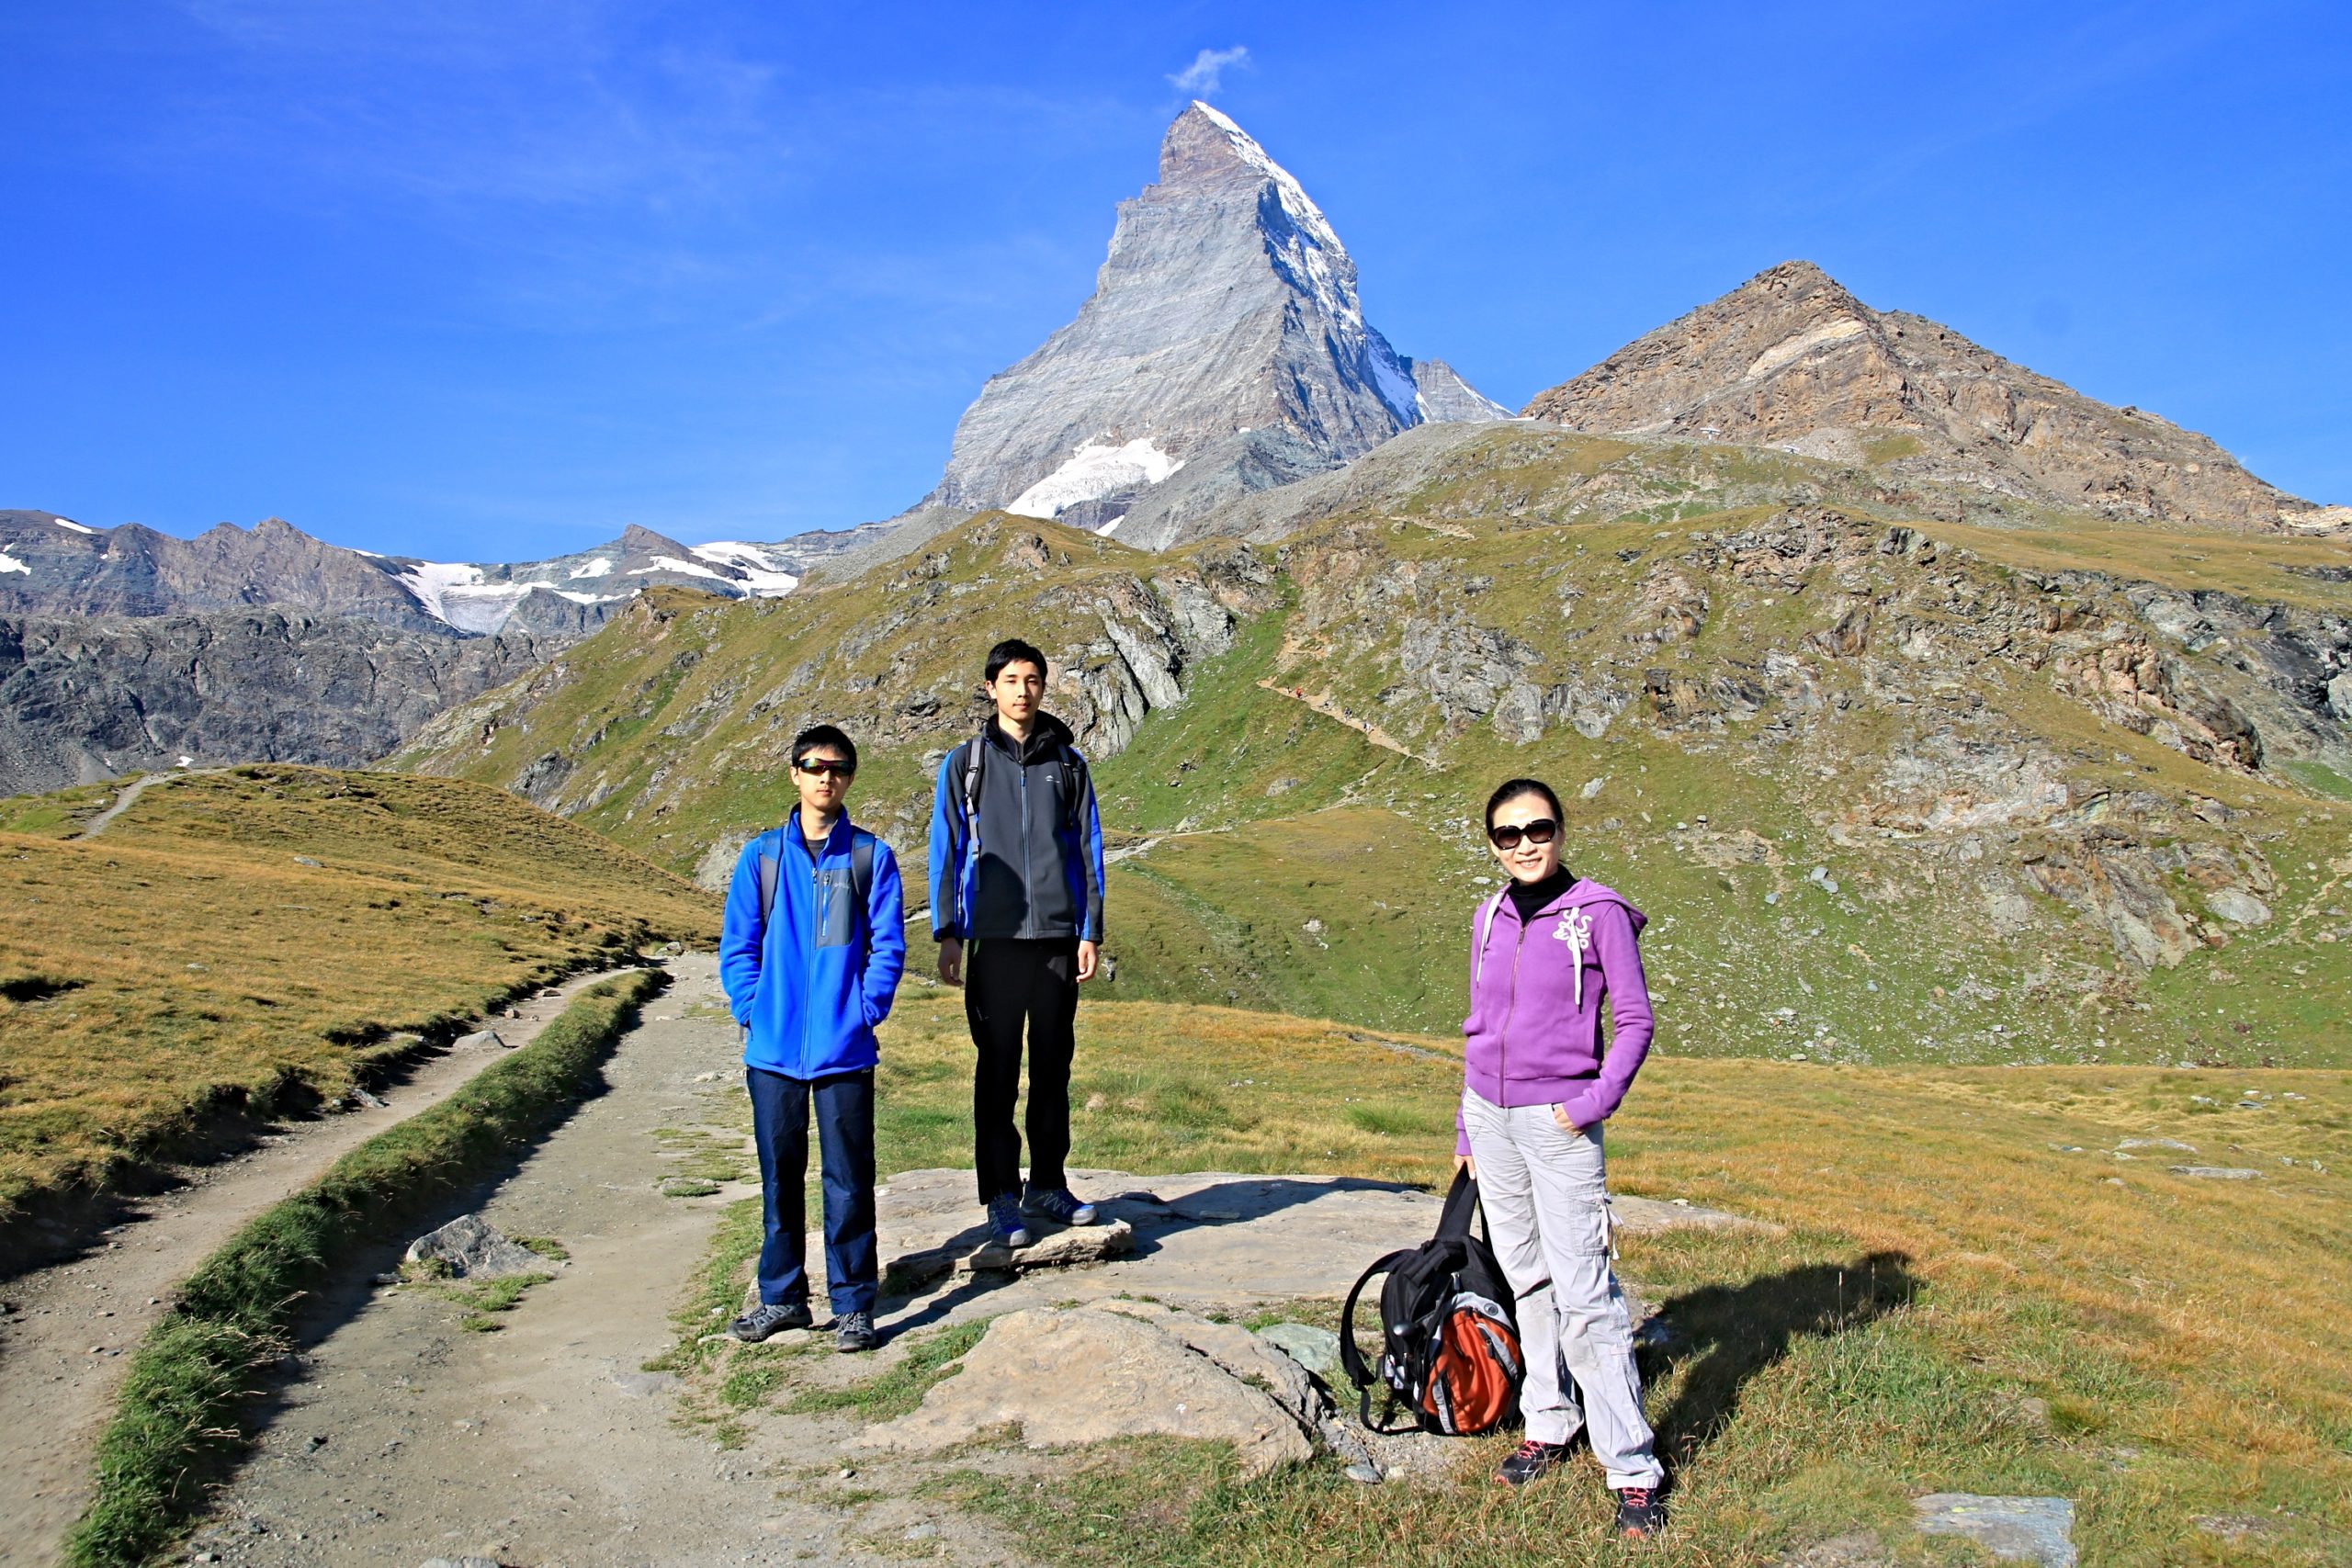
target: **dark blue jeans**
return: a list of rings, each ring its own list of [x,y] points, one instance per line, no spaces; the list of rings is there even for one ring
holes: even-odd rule
[[[746,1067],[763,1182],[765,1236],[758,1265],[759,1299],[773,1305],[806,1302],[809,1291],[805,1261],[805,1195],[809,1114],[812,1100],[820,1140],[829,1297],[835,1315],[873,1311],[878,1298],[875,1195],[874,1089],[872,1069],[802,1080],[754,1067]]]

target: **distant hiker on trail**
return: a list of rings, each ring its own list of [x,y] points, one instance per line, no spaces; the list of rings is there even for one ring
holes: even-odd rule
[[[1041,710],[1048,664],[1039,649],[1018,639],[1001,642],[987,656],[985,680],[993,712],[978,736],[948,752],[938,773],[929,849],[932,919],[943,982],[966,987],[967,1019],[977,1051],[974,1112],[978,1186],[994,1239],[1011,1247],[1028,1245],[1024,1212],[1073,1226],[1093,1224],[1096,1209],[1070,1193],[1064,1167],[1069,1148],[1069,1088],[1079,986],[1094,975],[1103,930],[1104,861],[1102,829],[1090,773],[1067,725]],[[1029,1059],[1027,1128],[1030,1165],[1024,1195],[1015,1111],[1025,1024]]]
[[[1537,780],[1511,779],[1487,801],[1487,833],[1510,882],[1476,913],[1457,1158],[1476,1177],[1494,1249],[1514,1292],[1527,1369],[1521,1396],[1526,1440],[1500,1464],[1498,1482],[1521,1487],[1564,1461],[1578,1427],[1585,1427],[1616,1502],[1616,1528],[1624,1537],[1649,1537],[1664,1523],[1656,1494],[1664,1477],[1643,1407],[1627,1306],[1613,1275],[1601,1124],[1620,1105],[1652,1041],[1653,1019],[1636,942],[1645,918],[1609,886],[1574,876],[1561,863],[1562,806],[1555,791]],[[1613,1020],[1605,1053],[1600,1019],[1605,1002]]]
[[[840,728],[822,724],[800,732],[791,749],[791,775],[800,805],[783,825],[754,837],[741,851],[725,905],[718,972],[734,1017],[746,1029],[744,1055],[763,1185],[764,1240],[758,1265],[759,1303],[729,1326],[734,1338],[756,1343],[785,1330],[812,1326],[804,1241],[808,1120],[812,1103],[820,1136],[827,1277],[838,1350],[863,1351],[877,1343],[872,1316],[878,1296],[875,1186],[874,1076],[877,1056],[874,1029],[889,1012],[906,960],[901,881],[891,848],[850,821],[844,805],[857,768],[856,747]]]

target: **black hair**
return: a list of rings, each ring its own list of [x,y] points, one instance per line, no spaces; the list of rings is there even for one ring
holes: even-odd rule
[[[1550,807],[1555,820],[1566,827],[1566,814],[1559,797],[1549,785],[1538,780],[1524,777],[1508,780],[1492,793],[1487,805],[1485,818],[1486,826],[1490,831],[1493,827],[1495,815],[1501,806],[1522,795],[1537,795],[1544,798]]]
[[[811,751],[820,747],[829,747],[841,750],[854,775],[857,767],[857,750],[855,745],[842,730],[831,724],[819,724],[802,730],[795,739],[789,751],[795,767]]]
[[[990,650],[986,660],[984,680],[991,685],[1003,669],[1012,663],[1026,661],[1036,665],[1042,681],[1050,671],[1045,655],[1032,644],[1018,638],[1008,638],[998,643]]]

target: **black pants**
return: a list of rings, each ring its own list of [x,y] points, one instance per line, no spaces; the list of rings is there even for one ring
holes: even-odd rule
[[[805,1262],[805,1195],[809,1116],[813,1102],[820,1140],[829,1298],[835,1315],[873,1311],[878,1296],[875,1185],[874,1073],[868,1069],[802,1080],[755,1067],[746,1067],[763,1191],[764,1239],[756,1274],[762,1301],[771,1304],[806,1303],[809,1292]]]
[[[1077,999],[1076,940],[985,939],[971,944],[966,974],[967,1015],[977,1052],[974,1100],[978,1187],[981,1201],[1022,1190],[1022,1139],[1012,1119],[1019,1089],[1025,1024],[1029,1059],[1029,1089],[1026,1118],[1032,1188],[1050,1189],[1067,1186],[1065,1165],[1070,1143],[1069,1093]]]

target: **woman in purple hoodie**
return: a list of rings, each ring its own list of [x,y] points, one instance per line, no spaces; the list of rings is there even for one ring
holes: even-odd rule
[[[1499,1466],[1498,1482],[1520,1487],[1562,1462],[1577,1430],[1585,1427],[1616,1502],[1617,1530],[1629,1537],[1651,1536],[1663,1523],[1656,1495],[1663,1477],[1643,1407],[1627,1305],[1613,1275],[1601,1124],[1622,1101],[1649,1047],[1654,1025],[1636,941],[1645,918],[1611,887],[1574,876],[1561,863],[1562,806],[1553,789],[1539,781],[1514,778],[1497,790],[1487,806],[1487,836],[1510,882],[1478,908],[1475,922],[1458,1155],[1476,1178],[1495,1250],[1513,1289],[1527,1368],[1521,1396],[1526,1441]],[[1604,1052],[1601,1020],[1605,1005],[1613,1025]]]

